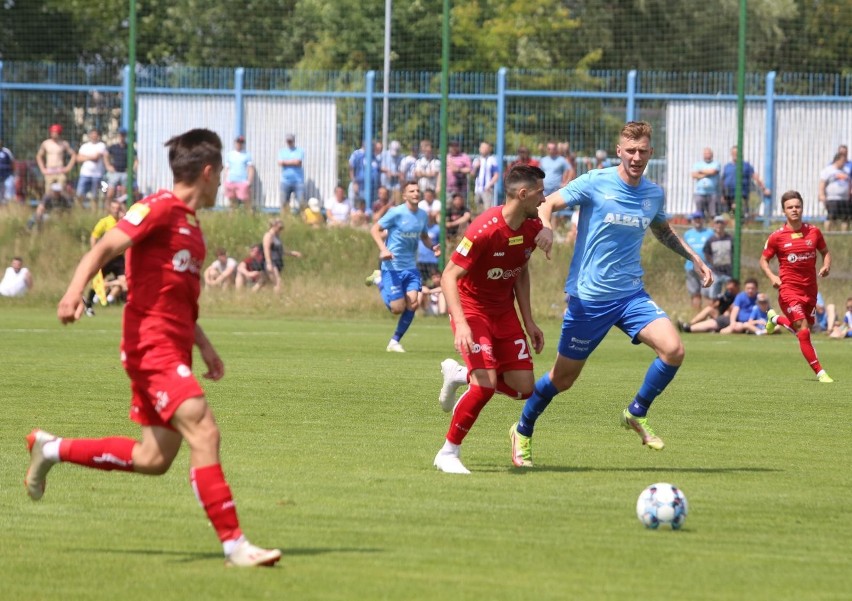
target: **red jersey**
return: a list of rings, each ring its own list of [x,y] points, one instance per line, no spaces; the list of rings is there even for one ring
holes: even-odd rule
[[[518,230],[512,230],[504,220],[501,205],[487,210],[478,216],[467,229],[465,235],[451,257],[452,261],[467,271],[466,275],[460,279],[458,285],[461,304],[465,312],[495,315],[514,309],[514,283],[535,249],[534,239],[543,226],[539,218],[526,219]]]
[[[200,290],[200,272],[206,253],[205,243],[195,212],[169,191],[162,190],[131,206],[117,227],[131,237],[133,243],[126,253],[126,273],[128,288],[128,299],[124,312],[122,346],[123,359],[127,367],[133,369],[149,369],[157,367],[160,362],[178,357],[187,365],[191,365]]]
[[[794,231],[787,224],[772,233],[767,240],[762,256],[768,260],[774,256],[778,256],[779,266],[779,276],[782,282],[780,292],[797,292],[813,298],[817,296],[817,273],[816,266],[817,252],[826,251],[826,244],[821,232],[818,228],[809,224],[803,223],[800,231]]]

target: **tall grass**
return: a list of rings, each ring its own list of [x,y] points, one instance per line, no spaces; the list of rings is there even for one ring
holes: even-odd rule
[[[303,259],[286,258],[282,292],[278,296],[266,288],[255,294],[230,291],[206,290],[202,296],[203,313],[241,314],[247,312],[275,316],[338,316],[379,315],[385,313],[375,289],[364,287],[364,277],[377,266],[377,250],[367,230],[322,228],[314,229],[287,215],[282,238],[286,247],[303,253]],[[77,262],[88,247],[89,232],[100,215],[86,209],[52,216],[40,231],[28,232],[26,224],[30,211],[14,205],[0,210],[0,258],[6,265],[13,255],[21,255],[35,277],[35,289],[27,299],[17,302],[52,304],[61,296]],[[691,310],[685,288],[683,261],[648,235],[642,248],[646,287],[655,300],[673,316],[687,316]],[[239,261],[246,256],[249,246],[260,241],[267,226],[268,216],[208,210],[200,217],[208,245],[208,264],[216,247],[222,246]],[[540,252],[534,254],[531,265],[533,276],[533,310],[538,319],[558,318],[563,308],[562,291],[573,248],[568,244],[556,245],[550,262]],[[852,234],[827,236],[834,259],[833,275],[819,283],[827,302],[842,304],[852,292]],[[764,289],[769,286],[759,269],[758,259],[769,231],[749,230],[742,235],[742,278],[756,277]]]

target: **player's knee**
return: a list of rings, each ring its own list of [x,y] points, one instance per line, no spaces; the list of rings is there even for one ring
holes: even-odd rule
[[[174,460],[175,456],[169,456],[165,454],[158,448],[147,448],[143,447],[139,447],[139,453],[134,455],[134,470],[137,472],[150,475],[163,475],[169,470]]]
[[[660,349],[659,356],[666,364],[678,366],[683,363],[685,355],[685,349],[681,341],[679,339],[671,343]]]

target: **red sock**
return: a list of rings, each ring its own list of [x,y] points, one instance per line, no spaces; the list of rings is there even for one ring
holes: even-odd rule
[[[486,388],[471,384],[468,389],[460,398],[453,414],[452,419],[446,439],[453,444],[461,444],[466,435],[472,427],[481,411],[495,393],[494,389]]]
[[[508,385],[505,381],[502,374],[498,376],[497,382],[497,386],[496,391],[510,398],[518,400],[525,398],[519,392]]]
[[[776,318],[776,324],[784,327],[792,333],[796,333],[792,326],[791,322],[787,316],[782,314],[778,314]]]
[[[132,456],[133,447],[137,444],[133,439],[121,437],[109,437],[98,439],[62,439],[59,450],[60,461],[68,462],[92,468],[108,471],[112,470],[133,471]]]
[[[238,539],[241,533],[235,505],[230,488],[226,481],[220,463],[197,468],[191,468],[190,473],[191,483],[197,498],[204,509],[221,542]]]
[[[819,373],[822,369],[811,341],[810,332],[806,327],[798,332],[796,335],[798,339],[801,352],[815,373]]]

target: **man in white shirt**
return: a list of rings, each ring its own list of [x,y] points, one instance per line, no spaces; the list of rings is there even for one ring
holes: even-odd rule
[[[205,284],[209,287],[220,287],[224,289],[234,283],[237,267],[237,262],[235,259],[228,257],[226,250],[220,247],[216,252],[217,259],[206,269],[204,274]]]
[[[81,163],[76,192],[77,198],[81,201],[88,196],[94,199],[98,199],[100,192],[100,186],[105,172],[104,155],[108,152],[105,143],[101,141],[99,129],[92,128],[88,135],[88,141],[81,145],[76,158],[77,162]]]
[[[32,288],[33,284],[31,273],[23,264],[22,257],[14,257],[10,265],[6,270],[0,285],[0,296],[11,297],[18,297],[23,296]]]

